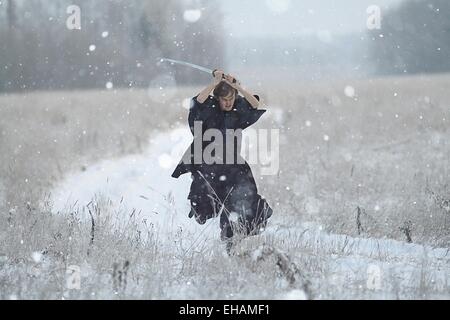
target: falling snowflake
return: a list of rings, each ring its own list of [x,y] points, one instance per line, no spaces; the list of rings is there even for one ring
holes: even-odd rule
[[[171,167],[172,166],[172,162],[173,160],[171,156],[165,153],[161,155],[160,155],[158,159],[159,166],[165,169],[167,169]]]
[[[189,110],[191,107],[191,105],[192,99],[188,98],[184,98],[186,99],[183,99],[182,103],[182,107],[185,109]]]
[[[347,97],[353,98],[355,95],[355,91],[354,87],[348,85],[348,86],[345,87],[344,92]]]
[[[201,17],[202,14],[200,10],[194,9],[190,9],[192,10],[188,10],[184,11],[183,15],[183,19],[188,22],[193,23],[197,22]]]
[[[42,254],[39,252],[33,252],[31,256],[32,256],[32,258],[35,263],[39,263],[40,262],[42,258]]]
[[[231,212],[229,216],[229,220],[233,222],[237,222],[239,218],[239,217],[238,213],[234,212]]]

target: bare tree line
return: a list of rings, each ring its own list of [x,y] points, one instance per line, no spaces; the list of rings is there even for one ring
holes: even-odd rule
[[[159,75],[164,74],[178,83],[197,82],[206,76],[186,69],[158,65],[159,57],[167,57],[183,59],[210,66],[223,65],[222,31],[222,15],[219,9],[218,1],[197,0],[192,1],[174,0],[156,0],[148,1],[128,0],[104,0],[100,1],[72,0],[51,1],[41,0],[9,0],[0,4],[0,91],[34,90],[39,89],[64,89],[105,87],[106,82],[112,82],[115,87],[146,86]],[[65,26],[69,15],[66,8],[70,5],[77,5],[80,9],[81,30],[70,30]],[[183,19],[186,10],[194,10],[201,17],[196,21]]]
[[[369,52],[378,74],[405,74],[450,72],[450,2],[446,0],[416,0],[404,2],[397,8],[390,11],[383,15],[382,26],[381,30],[374,30],[370,32],[371,39]]]

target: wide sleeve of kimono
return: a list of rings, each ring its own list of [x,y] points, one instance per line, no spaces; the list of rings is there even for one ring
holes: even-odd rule
[[[204,103],[200,103],[196,100],[198,96],[196,96],[191,99],[190,106],[190,108],[188,117],[188,121],[191,132],[193,133],[194,127],[194,122],[197,121],[206,121],[211,113],[211,104],[215,102],[213,102],[213,97],[209,96],[205,102]]]
[[[266,110],[253,108],[249,102],[243,97],[242,96],[239,102],[239,107],[238,109],[240,117],[240,129],[244,129],[252,125],[257,122],[262,115],[266,112]],[[258,95],[254,95],[255,98],[259,101],[260,101],[260,99]]]
[[[208,117],[208,113],[210,113],[211,100],[210,97],[202,104],[197,101],[197,95],[191,99],[189,112],[188,119],[189,126],[191,131],[194,136],[194,140],[199,138],[200,140],[201,136],[195,136],[194,131],[194,121],[205,121]],[[193,142],[187,149],[184,154],[181,160],[173,172],[171,177],[177,178],[181,175],[193,171],[193,164],[194,146]]]

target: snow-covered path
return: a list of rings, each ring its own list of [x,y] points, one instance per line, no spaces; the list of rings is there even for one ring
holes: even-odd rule
[[[327,287],[336,287],[331,297],[337,298],[336,292],[346,287],[361,288],[361,292],[342,292],[341,298],[387,298],[408,297],[411,291],[411,297],[418,297],[417,292],[431,292],[433,298],[450,298],[450,281],[449,250],[444,248],[436,248],[384,239],[353,238],[343,235],[328,234],[312,223],[304,222],[287,226],[280,214],[275,214],[263,236],[284,240],[282,250],[293,254],[295,259],[304,261],[308,255],[316,259],[321,258],[322,267],[326,266],[326,273],[311,272],[309,276],[321,291],[324,282]],[[107,198],[112,206],[121,207],[122,212],[130,212],[135,208],[142,220],[151,221],[161,235],[173,234],[182,228],[187,249],[202,243],[208,247],[219,240],[218,219],[211,220],[203,226],[188,218],[189,206],[187,199],[191,179],[188,174],[174,180],[170,175],[193,137],[188,129],[176,129],[170,132],[158,134],[154,136],[147,150],[143,154],[127,156],[119,159],[103,161],[87,168],[84,172],[71,174],[54,189],[53,196],[54,210],[63,211],[74,204],[85,207],[92,199]]]
[[[203,226],[198,225],[194,220],[187,217],[190,207],[187,197],[189,192],[191,178],[189,174],[182,175],[179,179],[173,179],[171,175],[175,167],[192,140],[192,133],[186,128],[179,128],[167,133],[157,133],[151,138],[149,146],[146,151],[141,154],[125,156],[119,159],[105,160],[88,167],[84,171],[70,174],[54,188],[52,195],[53,211],[67,212],[68,208],[87,206],[91,201],[103,201],[124,214],[133,212],[137,212],[141,220],[152,224],[159,234],[166,234],[170,231],[181,229],[186,232],[203,237],[218,237],[218,224],[211,220],[207,225],[207,229]]]

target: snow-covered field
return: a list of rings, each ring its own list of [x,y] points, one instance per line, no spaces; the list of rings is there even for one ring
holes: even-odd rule
[[[54,209],[65,213],[76,207],[95,206],[95,201],[106,201],[112,212],[135,212],[140,220],[153,225],[152,229],[160,240],[160,249],[166,251],[168,258],[182,269],[185,262],[182,257],[192,251],[206,254],[203,264],[213,264],[215,259],[208,255],[221,255],[237,268],[229,271],[240,275],[263,268],[275,273],[278,268],[275,262],[257,262],[255,256],[265,245],[269,245],[284,253],[289,253],[291,263],[295,263],[302,276],[298,283],[290,284],[281,274],[273,278],[271,282],[247,283],[243,277],[240,290],[225,291],[213,297],[232,298],[301,298],[309,296],[313,298],[363,298],[372,299],[425,298],[450,299],[450,250],[406,243],[384,239],[365,239],[327,233],[314,223],[301,222],[287,223],[281,212],[275,214],[263,236],[243,243],[237,250],[237,256],[228,258],[224,255],[224,249],[219,240],[218,220],[211,220],[203,227],[186,217],[189,207],[186,199],[191,179],[186,174],[179,181],[170,177],[173,168],[190,141],[190,131],[181,128],[153,136],[149,147],[143,154],[130,156],[115,160],[105,160],[87,168],[84,172],[71,175],[55,187],[53,195]],[[201,274],[183,275],[175,287],[170,288],[160,297],[165,298],[206,298],[213,289],[198,285],[214,275],[200,272]],[[308,293],[304,295],[302,282],[306,279],[311,284]],[[113,220],[119,225],[123,224],[126,216],[114,216]],[[214,270],[211,265],[206,267],[209,271]],[[176,241],[180,242],[180,247],[176,248]],[[251,253],[245,257],[241,257],[246,253]]]
[[[228,257],[220,240],[218,220],[210,220],[203,227],[188,217],[189,174],[175,180],[169,176],[192,137],[186,126],[184,103],[197,89],[181,88],[168,103],[158,104],[148,98],[152,93],[136,91],[65,93],[39,93],[1,96],[0,140],[3,151],[0,155],[0,202],[2,210],[0,229],[0,298],[77,299],[81,298],[196,299],[298,299],[307,297],[317,299],[450,299],[450,255],[450,215],[445,202],[448,198],[448,122],[450,118],[448,86],[450,78],[445,76],[394,78],[305,86],[297,90],[272,87],[260,90],[269,110],[257,126],[280,129],[280,173],[262,177],[259,165],[251,165],[260,190],[275,210],[264,234],[241,241],[234,256]],[[406,243],[407,232],[413,243]]]
[[[179,128],[171,131],[152,135],[148,149],[141,154],[131,155],[116,160],[105,160],[84,169],[84,171],[72,174],[55,186],[51,199],[53,203],[53,211],[66,212],[71,209],[83,208],[90,202],[105,201],[125,212],[135,212],[141,218],[153,224],[158,233],[163,234],[181,228],[186,232],[199,233],[203,229],[191,220],[187,218],[187,214],[190,210],[190,205],[187,199],[191,180],[190,175],[186,174],[177,179],[171,177],[173,170],[192,140],[190,131],[186,128]],[[124,217],[114,217],[121,221]]]

